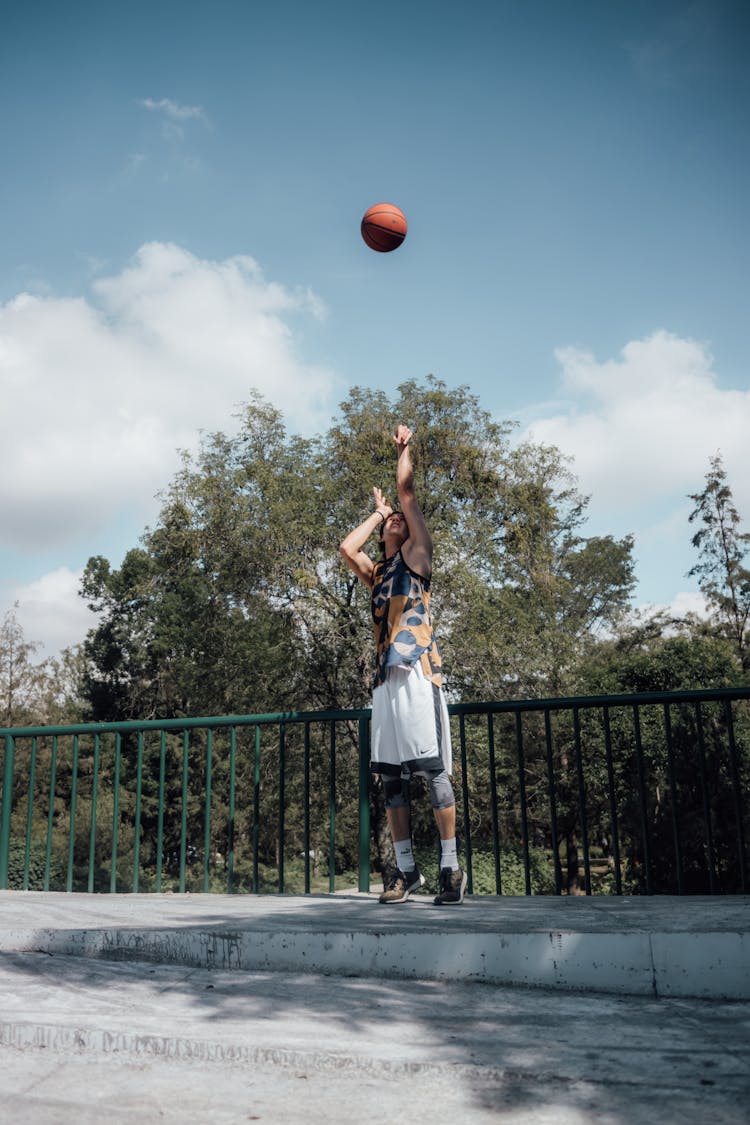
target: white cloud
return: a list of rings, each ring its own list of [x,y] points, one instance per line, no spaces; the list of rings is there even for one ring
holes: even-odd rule
[[[148,110],[161,113],[168,118],[176,121],[197,120],[207,124],[208,120],[202,107],[182,105],[168,98],[156,100],[150,98],[140,99],[140,104]]]
[[[183,105],[168,98],[155,99],[147,98],[139,100],[139,104],[147,110],[158,114],[162,121],[162,133],[169,140],[182,140],[185,135],[185,124],[191,121],[198,121],[206,127],[210,127],[210,123],[206,114],[201,106],[195,106]]]
[[[289,318],[295,314],[321,316],[318,299],[266,280],[253,258],[235,257],[219,262],[201,260],[175,245],[155,243],[144,245],[121,274],[94,282],[91,299],[66,299],[21,294],[0,308],[0,400],[2,407],[4,471],[0,478],[0,519],[6,544],[23,549],[48,548],[99,529],[120,510],[151,513],[153,494],[167,484],[177,464],[176,448],[195,448],[199,430],[232,429],[234,409],[256,389],[281,408],[290,427],[309,432],[330,414],[329,398],[337,382],[331,372],[305,364],[296,353]]]
[[[673,598],[670,603],[661,605],[653,604],[642,605],[638,608],[637,613],[645,618],[651,617],[663,613],[672,618],[680,619],[692,615],[707,621],[711,616],[711,610],[703,594],[699,591],[680,591]]]
[[[721,452],[738,507],[750,512],[750,391],[723,389],[718,384],[709,347],[703,343],[659,331],[647,338],[628,343],[617,358],[598,361],[591,353],[573,348],[557,349],[556,356],[562,367],[562,390],[567,409],[532,421],[524,436],[555,445],[574,458],[576,471],[584,491],[592,494],[592,507],[629,517],[663,504],[662,515],[679,504],[684,507],[686,494],[701,491],[711,455]]]
[[[676,597],[699,598],[697,593],[677,595],[697,557],[690,541],[696,529],[687,520],[694,503],[687,497],[702,492],[711,457],[720,451],[739,513],[746,528],[750,525],[750,391],[721,388],[708,345],[659,330],[647,338],[629,342],[617,357],[599,361],[589,352],[574,348],[560,348],[555,354],[561,366],[560,387],[553,404],[536,408],[535,417],[518,437],[557,446],[570,457],[582,491],[590,496],[589,534],[634,535],[638,600],[667,605]]]
[[[140,105],[149,110],[162,112],[167,116],[179,120],[196,119],[205,120],[205,115],[202,107],[181,105],[168,98],[164,98],[157,100],[148,98],[140,100]]]
[[[16,617],[22,628],[26,640],[43,646],[34,654],[37,661],[56,655],[64,648],[72,646],[82,641],[88,630],[96,624],[97,616],[86,605],[78,593],[82,571],[74,571],[66,567],[61,567],[13,591],[12,604],[17,604]]]

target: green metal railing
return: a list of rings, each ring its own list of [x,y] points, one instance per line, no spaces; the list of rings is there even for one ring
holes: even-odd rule
[[[0,818],[0,885],[28,888],[116,892],[120,890],[335,891],[338,872],[355,869],[358,890],[369,890],[371,862],[370,710],[325,711],[0,729],[0,751],[3,755]],[[459,704],[451,704],[460,843],[473,893],[571,893],[578,864],[582,893],[746,893],[750,743],[749,688]]]
[[[195,762],[189,761],[195,735],[202,735],[198,783],[202,794],[202,891],[213,889],[211,866],[215,790],[214,753],[216,738],[221,733],[227,737],[226,891],[234,892],[235,838],[238,766],[237,755],[238,731],[249,735],[244,747],[251,778],[252,890],[262,889],[259,873],[259,839],[261,831],[261,750],[275,759],[277,859],[277,891],[285,891],[285,789],[288,780],[287,745],[289,727],[302,731],[304,764],[303,805],[304,890],[311,892],[310,756],[312,728],[328,732],[328,846],[329,890],[335,890],[337,801],[336,796],[337,725],[345,725],[356,740],[359,890],[369,890],[369,710],[340,711],[304,712],[0,729],[4,747],[0,817],[0,890],[7,886],[13,822],[18,822],[21,801],[25,803],[23,889],[29,889],[34,827],[40,820],[36,806],[41,797],[38,761],[42,740],[46,749],[46,810],[42,889],[49,890],[53,881],[53,835],[62,810],[67,820],[66,866],[62,876],[65,890],[74,890],[76,847],[80,853],[80,833],[77,829],[82,740],[87,741],[86,792],[88,808],[88,849],[85,890],[127,889],[137,893],[141,888],[144,797],[147,789],[155,796],[156,813],[150,818],[155,837],[152,889],[162,891],[164,883],[165,819],[169,811],[167,741],[171,737],[179,740],[179,851],[174,889],[185,892],[190,856],[197,850],[189,825],[190,781],[196,782]],[[108,888],[95,885],[97,847],[103,826],[99,810],[102,798],[101,764],[106,749],[108,764],[107,794],[111,802]],[[130,878],[126,881],[118,870],[123,823],[132,825]],[[127,790],[132,808],[126,815],[121,806],[124,792],[123,763],[127,756],[133,776]],[[149,737],[157,738],[158,756],[150,755],[153,772],[144,773]],[[20,777],[16,765],[19,745],[26,748],[25,778]],[[64,743],[66,783],[60,786],[61,749]],[[275,744],[263,743],[263,732],[275,733]],[[64,809],[59,808],[62,788]]]

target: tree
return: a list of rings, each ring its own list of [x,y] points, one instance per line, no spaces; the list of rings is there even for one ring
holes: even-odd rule
[[[711,458],[705,487],[701,493],[689,495],[696,505],[689,518],[691,523],[699,521],[702,525],[691,539],[699,554],[699,560],[688,573],[698,577],[700,589],[714,609],[721,629],[731,638],[745,674],[750,670],[750,569],[743,564],[750,550],[750,534],[740,531],[740,518],[733,502],[733,498],[721,456],[717,455]]]
[[[580,532],[585,521],[588,498],[580,494],[567,462],[556,448],[525,443],[509,454],[501,483],[502,519],[498,529],[501,561],[492,583],[497,595],[497,627],[509,633],[505,647],[514,662],[506,671],[506,694],[559,695],[570,689],[574,666],[602,628],[612,630],[618,625],[628,605],[634,581],[631,538],[585,537]]]
[[[651,881],[654,893],[667,893],[681,884],[683,893],[709,893],[710,883],[707,868],[706,812],[707,808],[719,881],[726,894],[741,887],[736,848],[737,812],[725,704],[690,702],[640,710],[641,763],[644,775],[648,833],[652,860]],[[595,695],[665,692],[731,687],[737,683],[740,662],[730,640],[696,618],[679,620],[660,619],[636,622],[618,636],[600,645],[579,669],[580,691]],[[632,707],[610,708],[611,739],[619,836],[627,884],[637,893],[645,892],[645,863],[638,780],[639,771]],[[612,839],[613,825],[610,814],[607,778],[601,736],[593,733],[587,744],[587,800],[590,825],[600,838]],[[747,786],[748,766],[747,748],[748,720],[746,707],[735,705],[733,719],[741,783]],[[696,714],[699,709],[702,729],[699,737]]]
[[[281,414],[256,396],[242,410],[236,435],[207,435],[195,457],[187,457],[165,494],[159,519],[115,571],[104,558],[90,559],[81,590],[102,618],[86,639],[86,696],[93,719],[359,707],[369,704],[372,666],[372,627],[368,594],[339,560],[338,542],[371,508],[371,487],[377,483],[393,496],[396,468],[392,437],[397,421],[408,420],[412,430],[416,488],[435,542],[436,583],[433,605],[451,693],[466,700],[553,693],[569,682],[576,661],[599,624],[614,626],[632,587],[631,541],[583,537],[586,504],[558,450],[527,444],[512,450],[509,424],[494,421],[467,387],[449,390],[437,379],[404,382],[392,401],[382,392],[353,388],[328,433],[308,440],[286,434]],[[352,752],[338,777],[343,785],[356,782],[355,729],[350,732]],[[383,810],[377,802],[373,812],[377,832]]]
[[[22,628],[16,617],[17,605],[5,613],[0,630],[0,680],[2,725],[9,727],[29,722],[33,713],[38,687],[38,673],[30,659],[39,646],[25,640]]]
[[[8,727],[57,723],[74,720],[79,716],[77,693],[77,650],[67,649],[57,658],[34,662],[33,658],[39,647],[38,643],[26,640],[22,627],[17,619],[16,605],[4,614],[0,628],[0,725]]]

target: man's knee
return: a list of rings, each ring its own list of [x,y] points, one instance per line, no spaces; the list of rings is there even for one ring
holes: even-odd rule
[[[409,779],[401,776],[397,777],[383,776],[383,782],[385,805],[386,809],[391,809],[408,806],[409,802]]]
[[[436,810],[446,809],[455,805],[455,794],[448,775],[445,769],[440,770],[420,771],[420,774],[426,778],[429,788],[432,807]]]

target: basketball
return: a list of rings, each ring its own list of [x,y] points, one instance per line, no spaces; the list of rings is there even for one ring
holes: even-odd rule
[[[407,229],[407,221],[405,215],[397,206],[387,203],[380,203],[370,207],[364,214],[361,225],[362,238],[370,249],[380,252],[390,252],[399,247],[406,237]]]

